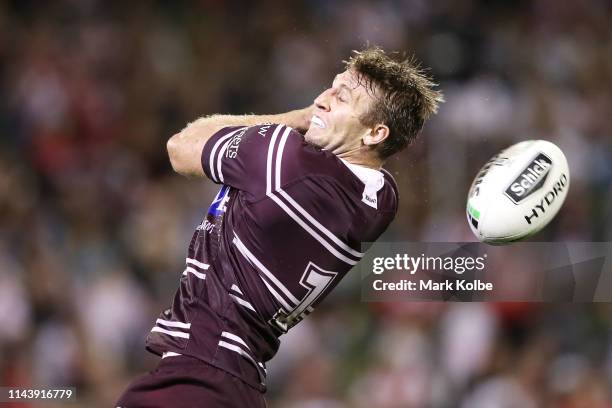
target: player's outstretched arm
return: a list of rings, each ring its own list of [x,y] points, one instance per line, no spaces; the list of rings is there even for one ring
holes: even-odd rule
[[[207,140],[218,131],[229,126],[253,126],[265,123],[280,123],[291,127],[303,133],[308,129],[312,115],[312,105],[306,108],[273,115],[214,115],[200,118],[190,123],[181,131],[170,138],[167,143],[167,148],[171,164],[174,170],[181,175],[202,177],[204,175],[201,165],[201,154]]]

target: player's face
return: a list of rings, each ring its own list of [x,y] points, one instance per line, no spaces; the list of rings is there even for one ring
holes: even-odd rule
[[[357,73],[348,70],[335,77],[331,88],[327,89],[316,98],[314,102],[315,107],[309,128],[305,135],[306,141],[332,152],[337,155],[353,151],[362,147],[362,138],[369,133],[370,129],[362,124],[359,119],[374,102],[374,98],[358,80]]]

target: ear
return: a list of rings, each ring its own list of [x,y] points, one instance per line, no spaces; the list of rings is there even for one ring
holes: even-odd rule
[[[366,145],[373,146],[381,143],[388,137],[390,132],[389,128],[385,125],[381,124],[376,124],[364,137],[362,142]]]

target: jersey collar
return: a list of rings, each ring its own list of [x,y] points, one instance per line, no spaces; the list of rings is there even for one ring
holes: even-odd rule
[[[377,209],[377,193],[384,185],[384,174],[380,171],[360,165],[353,164],[341,158],[340,159],[356,177],[357,176],[364,185],[364,189],[362,195],[362,202],[376,209]]]

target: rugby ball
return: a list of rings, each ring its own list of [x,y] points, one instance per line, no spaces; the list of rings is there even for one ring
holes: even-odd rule
[[[569,167],[563,152],[553,143],[543,140],[531,140],[518,143],[503,150],[491,158],[478,172],[469,190],[466,209],[469,226],[480,241],[492,244],[502,244],[517,241],[532,235],[544,228],[559,211],[567,195],[570,183]]]

